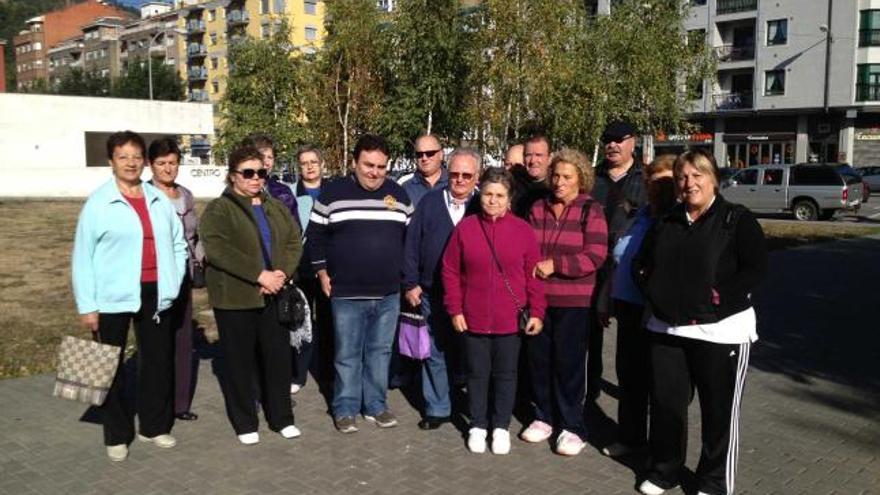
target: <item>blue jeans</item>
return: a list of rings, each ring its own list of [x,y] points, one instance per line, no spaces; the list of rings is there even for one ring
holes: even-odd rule
[[[397,292],[378,299],[355,299],[331,298],[335,341],[335,381],[332,407],[334,417],[354,416],[361,412],[374,417],[387,409],[386,399],[389,364],[394,337],[399,315],[400,297]]]
[[[423,294],[421,308],[422,314],[428,323],[431,346],[431,355],[422,365],[422,390],[425,401],[425,412],[426,416],[445,417],[451,415],[451,406],[449,382],[446,359],[446,350],[453,336],[450,319],[439,300],[433,301],[438,307],[437,312],[432,312],[432,303],[428,294]]]

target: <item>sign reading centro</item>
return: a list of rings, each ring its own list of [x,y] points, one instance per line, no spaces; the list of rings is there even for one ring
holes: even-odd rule
[[[660,132],[655,135],[655,143],[703,143],[708,144],[712,143],[714,137],[712,133],[675,134],[667,134]]]

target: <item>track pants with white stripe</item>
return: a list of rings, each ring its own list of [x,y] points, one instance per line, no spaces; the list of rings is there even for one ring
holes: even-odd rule
[[[667,489],[678,485],[686,457],[688,425],[688,410],[695,388],[698,395],[702,422],[702,448],[696,475],[699,491],[712,495],[733,494],[738,451],[740,404],[747,370],[750,344],[722,344],[669,335],[652,333],[651,338],[652,381],[649,443],[650,449],[649,480],[661,488]]]

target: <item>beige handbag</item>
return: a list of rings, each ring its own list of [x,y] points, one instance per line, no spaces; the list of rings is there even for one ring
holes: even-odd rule
[[[120,347],[66,335],[59,344],[57,372],[53,393],[54,396],[99,406],[104,402],[119,366],[121,349]]]

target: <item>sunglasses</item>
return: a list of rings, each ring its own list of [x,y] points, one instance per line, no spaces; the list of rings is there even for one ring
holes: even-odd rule
[[[266,179],[268,176],[268,171],[265,169],[260,169],[258,170],[245,168],[247,169],[235,170],[234,173],[241,175],[245,179],[252,179],[256,177],[259,179]]]
[[[440,151],[439,149],[435,149],[437,150],[416,151],[415,154],[416,158],[429,158],[433,157],[436,153]]]
[[[602,141],[604,144],[615,143],[619,144],[633,136],[629,135],[625,136],[602,136]]]
[[[474,178],[474,174],[465,172],[449,172],[448,175],[450,179],[454,180],[461,179],[466,181],[470,181]]]

